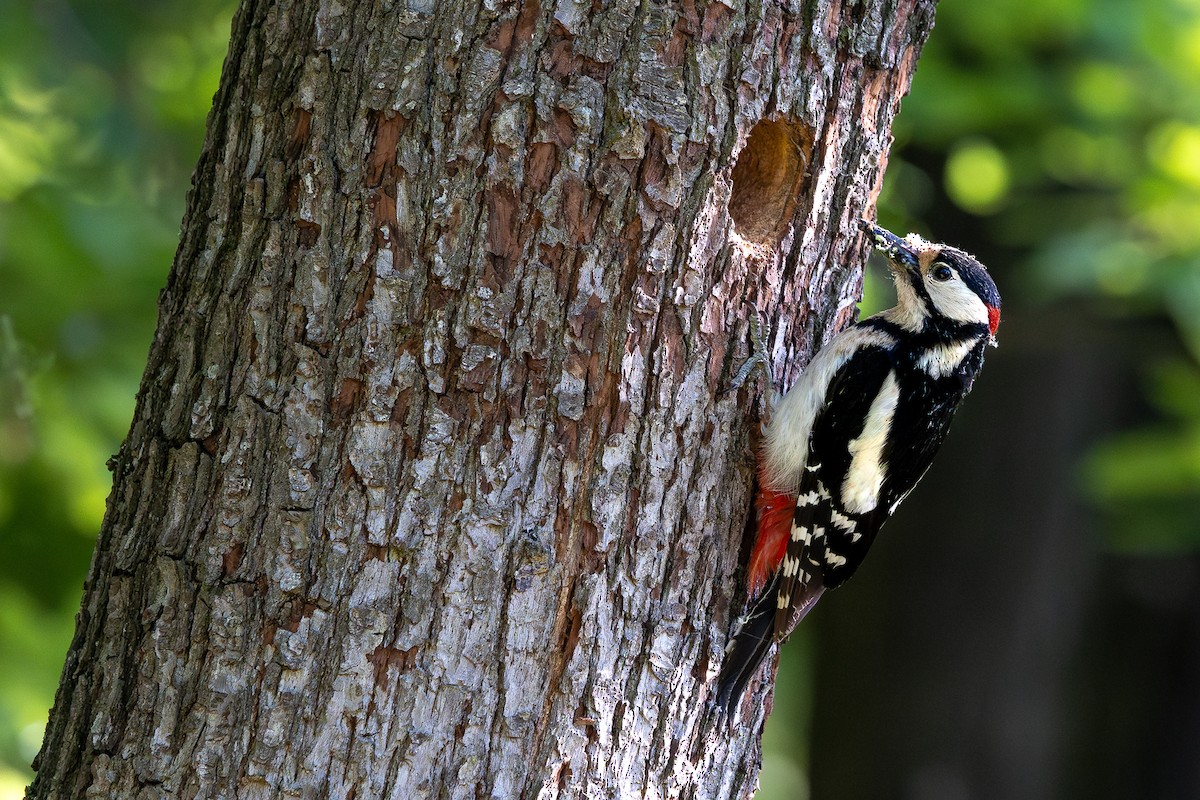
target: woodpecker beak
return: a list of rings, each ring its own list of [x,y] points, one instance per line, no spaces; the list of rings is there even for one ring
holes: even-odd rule
[[[891,266],[912,271],[918,270],[919,266],[917,254],[906,240],[884,229],[865,220],[860,220],[860,225],[869,236],[873,245],[887,256]]]

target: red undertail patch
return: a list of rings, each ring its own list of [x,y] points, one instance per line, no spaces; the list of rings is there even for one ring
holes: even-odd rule
[[[790,494],[776,492],[760,487],[756,500],[757,526],[756,537],[749,564],[748,588],[751,598],[758,595],[782,562],[787,549],[793,520],[796,498]]]

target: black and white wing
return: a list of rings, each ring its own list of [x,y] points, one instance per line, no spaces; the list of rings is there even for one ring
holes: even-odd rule
[[[887,460],[892,441],[893,419],[903,402],[893,348],[868,346],[855,353],[834,375],[812,428],[807,466],[800,480],[790,539],[780,570],[774,630],[776,639],[784,640],[826,589],[838,586],[852,575],[865,556],[879,528],[890,512]]]

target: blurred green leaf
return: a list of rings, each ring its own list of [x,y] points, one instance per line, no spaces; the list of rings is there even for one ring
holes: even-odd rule
[[[978,214],[988,214],[1000,209],[1007,195],[1010,182],[1009,167],[1004,154],[988,141],[970,137],[955,144],[948,156],[945,173],[947,194],[960,208]]]
[[[0,0],[0,205],[0,486],[0,692],[0,799],[14,796],[7,787],[26,782],[71,633],[82,582],[112,484],[104,464],[126,433],[155,320],[157,295],[171,263],[187,188],[228,41],[232,0],[129,2]]]

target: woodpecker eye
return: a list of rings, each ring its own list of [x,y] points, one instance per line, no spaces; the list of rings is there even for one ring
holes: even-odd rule
[[[953,272],[947,265],[939,263],[935,265],[931,273],[935,280],[942,281],[950,280],[953,276]]]

